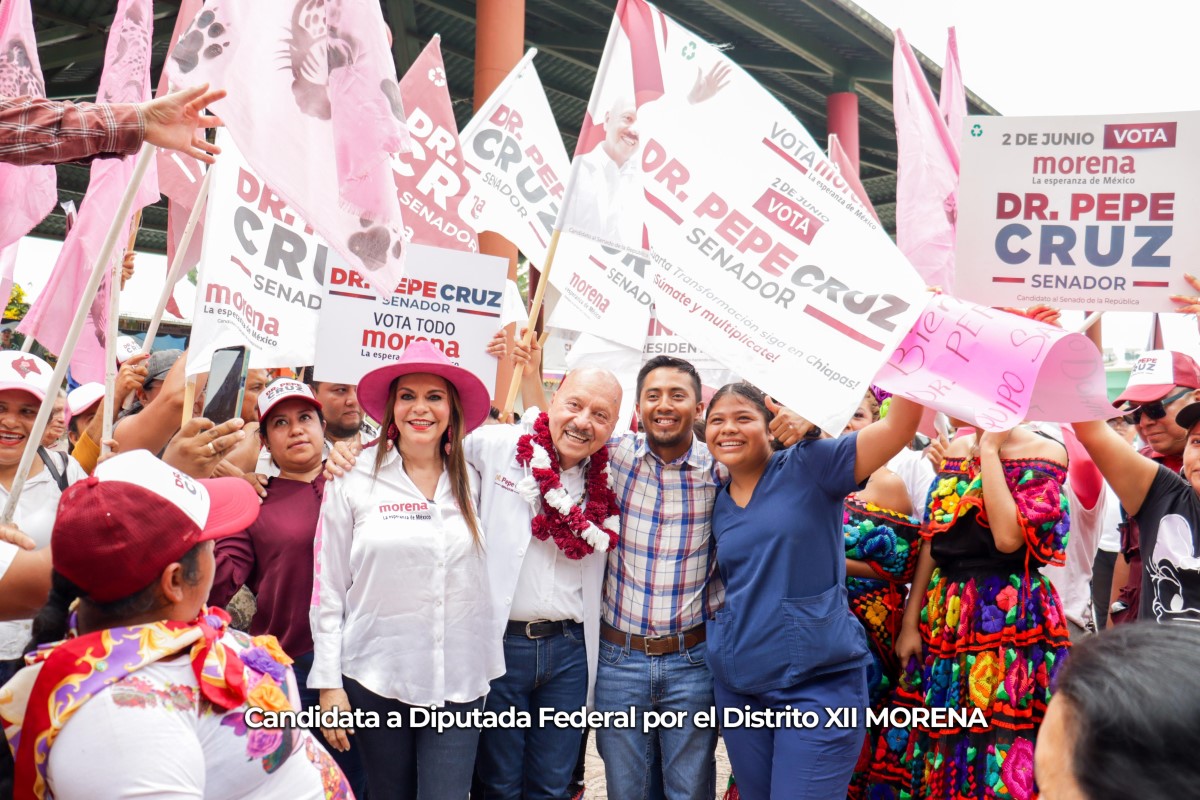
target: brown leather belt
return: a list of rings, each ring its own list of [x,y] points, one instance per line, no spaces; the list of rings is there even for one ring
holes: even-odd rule
[[[701,624],[679,634],[655,636],[645,636],[634,634],[627,634],[602,621],[600,635],[603,640],[622,647],[628,642],[631,650],[641,651],[648,655],[653,656],[674,654],[685,648],[691,648],[705,641],[706,635],[705,625]]]

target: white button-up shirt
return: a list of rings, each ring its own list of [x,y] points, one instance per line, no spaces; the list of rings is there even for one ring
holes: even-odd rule
[[[492,627],[493,614],[484,546],[476,544],[456,503],[447,473],[442,472],[432,501],[427,500],[404,471],[401,457],[394,450],[388,454],[377,476],[373,476],[376,448],[367,448],[347,476],[328,485],[317,535],[313,604],[310,615],[314,644],[314,662],[308,682],[314,688],[340,688],[343,673],[376,694],[417,706],[476,700],[487,692],[490,680],[504,673],[502,643]],[[477,484],[472,479],[472,495],[477,495]]]
[[[480,475],[480,515],[488,537],[488,563],[494,611],[494,632],[499,642],[508,620],[565,619],[583,620],[589,670],[589,702],[594,683],[599,643],[600,604],[606,553],[593,553],[578,561],[568,560],[551,540],[539,541],[530,534],[534,508],[517,492],[517,484],[526,474],[526,468],[515,463],[518,438],[529,431],[540,410],[527,408],[520,425],[484,425],[464,438],[464,454]],[[583,492],[583,464],[574,479],[565,471],[563,485],[575,500]]]
[[[509,619],[523,621],[550,620],[571,620],[582,623],[584,617],[582,560],[572,560],[567,558],[551,538],[543,541],[531,536],[528,551],[522,563],[509,614]],[[585,491],[582,464],[571,469],[562,471],[560,481],[574,503],[578,503]]]

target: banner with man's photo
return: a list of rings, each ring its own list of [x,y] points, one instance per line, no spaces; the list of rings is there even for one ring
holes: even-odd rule
[[[560,238],[550,280],[582,312],[579,327],[611,339],[635,339],[641,348],[652,302],[663,325],[826,429],[840,430],[876,373],[928,300],[921,280],[800,123],[771,94],[721,52],[642,0],[623,0],[619,3],[581,134],[559,220]]]

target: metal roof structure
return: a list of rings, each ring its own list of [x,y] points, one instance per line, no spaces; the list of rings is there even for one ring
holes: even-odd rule
[[[886,228],[894,232],[896,149],[891,99],[893,32],[849,0],[656,0],[656,6],[706,39],[725,48],[728,55],[769,89],[823,146],[826,138],[826,97],[833,92],[854,91],[859,97],[861,179]],[[574,147],[617,0],[525,0],[525,45],[538,48],[537,67],[569,153]],[[37,40],[49,98],[94,100],[108,34],[118,0],[32,0]],[[473,104],[475,32],[475,3],[470,0],[380,0],[384,15],[392,29],[398,74],[403,72],[433,35],[440,32],[448,82],[460,128],[471,118]],[[179,5],[178,0],[155,0],[152,81],[156,83],[165,58]],[[164,202],[146,209],[137,244],[139,250],[165,251],[166,207]],[[88,184],[88,168],[76,164],[58,167],[60,198],[80,200]],[[63,238],[65,217],[58,209],[34,230],[34,235]],[[924,54],[917,55],[936,92],[940,85],[940,68]],[[996,110],[968,90],[969,114],[997,114]]]

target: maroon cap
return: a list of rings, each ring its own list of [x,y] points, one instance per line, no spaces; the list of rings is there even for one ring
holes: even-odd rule
[[[1152,402],[1163,399],[1177,386],[1200,389],[1200,367],[1190,356],[1176,351],[1152,350],[1142,354],[1132,368],[1127,386],[1113,403],[1118,406],[1123,403],[1140,404]]]
[[[67,488],[60,498],[51,539],[53,569],[80,588],[85,596],[102,604],[130,597],[153,583],[167,566],[177,561],[198,543],[242,531],[257,518],[261,504],[248,482],[238,478],[192,479],[142,449],[115,456],[99,465],[92,476]]]

